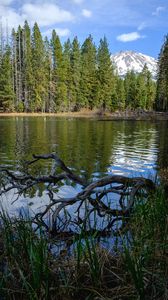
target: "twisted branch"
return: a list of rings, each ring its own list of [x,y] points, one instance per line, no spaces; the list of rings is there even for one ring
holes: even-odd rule
[[[18,195],[22,195],[29,194],[30,189],[34,187],[38,187],[39,184],[45,184],[45,188],[48,192],[48,196],[50,200],[50,204],[45,207],[44,211],[35,215],[34,220],[36,224],[44,226],[48,230],[55,233],[56,235],[60,235],[60,230],[63,232],[70,232],[70,236],[72,233],[72,224],[75,228],[74,235],[83,227],[88,232],[95,230],[95,228],[87,228],[92,214],[95,213],[99,219],[108,217],[110,219],[106,223],[105,227],[101,230],[97,227],[97,232],[102,231],[103,235],[109,233],[115,222],[122,220],[130,216],[136,200],[138,197],[140,192],[145,190],[148,194],[155,190],[155,185],[151,180],[140,177],[131,178],[123,176],[110,175],[97,180],[89,184],[81,177],[72,172],[56,154],[46,154],[44,155],[33,155],[33,160],[26,163],[27,169],[23,174],[19,175],[6,169],[1,170],[4,173],[5,179],[0,187],[0,195],[4,194],[12,190],[16,190]],[[55,163],[55,170],[47,176],[32,176],[28,171],[29,166],[41,160],[47,160],[52,159]],[[76,196],[67,198],[59,198],[54,189],[59,188],[61,182],[63,185],[68,178],[73,183],[77,183],[80,185],[82,190]],[[111,205],[114,201],[112,196],[116,194],[119,198],[119,208],[112,208]],[[75,220],[68,211],[68,207],[72,206],[75,205],[77,216]],[[50,229],[46,222],[46,215],[52,212],[52,226]],[[58,168],[62,170],[62,174],[58,172]],[[108,204],[104,200],[108,198]],[[85,211],[82,215],[81,211]]]

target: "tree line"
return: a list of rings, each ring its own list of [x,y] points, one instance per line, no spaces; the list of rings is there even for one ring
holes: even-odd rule
[[[108,43],[106,38],[101,39],[97,48],[95,45],[92,36],[87,37],[81,46],[76,36],[71,43],[70,38],[62,45],[60,39],[54,29],[50,40],[46,37],[44,39],[36,22],[31,30],[26,20],[23,27],[19,26],[16,32],[13,28],[10,40],[4,41],[2,29],[0,39],[0,111],[37,112],[54,112],[77,111],[83,108],[90,109],[99,109],[111,111],[128,109],[143,109],[148,110],[153,109],[155,103],[156,85],[146,65],[140,74],[136,74],[132,71],[127,73],[123,80],[118,75],[115,67],[112,63]],[[156,93],[160,93],[158,87]]]

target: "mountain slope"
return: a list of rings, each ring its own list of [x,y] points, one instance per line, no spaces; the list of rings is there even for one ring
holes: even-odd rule
[[[157,69],[157,60],[152,57],[139,53],[132,51],[120,51],[120,52],[113,55],[111,55],[112,62],[114,63],[117,69],[119,76],[123,77],[125,76],[127,72],[132,70],[136,73],[140,73],[142,70],[145,64],[146,64],[149,70],[152,74],[153,79],[157,78],[156,77]]]

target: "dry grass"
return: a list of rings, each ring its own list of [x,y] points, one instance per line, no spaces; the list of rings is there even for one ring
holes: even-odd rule
[[[21,112],[0,112],[0,117],[23,117],[27,116],[32,117],[40,117],[38,116],[46,117],[50,116],[51,117],[58,117],[79,118],[102,118],[106,120],[153,120],[151,121],[160,120],[168,120],[168,113],[163,112],[147,111],[141,111],[137,110],[135,111],[131,110],[119,111],[112,112],[106,111],[101,110],[103,109],[96,109],[92,110],[86,109],[82,109],[82,110],[75,112],[63,112],[51,113],[33,112],[29,113]]]
[[[44,113],[38,112],[40,113],[36,113],[14,112],[9,113],[3,112],[5,113],[0,113],[0,118],[1,116],[5,116],[9,117],[11,116],[15,117],[20,116],[22,117],[27,116],[35,117],[44,116],[42,117],[48,116],[65,117],[71,117],[76,118],[80,117],[85,118],[97,117],[105,114],[100,111],[101,110],[93,110],[83,109],[77,112],[66,112],[48,113]]]
[[[164,184],[168,185],[168,168],[163,168],[165,169],[161,169],[159,173],[160,176]]]

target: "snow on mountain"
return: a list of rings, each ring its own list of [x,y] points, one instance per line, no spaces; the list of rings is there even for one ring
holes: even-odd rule
[[[123,77],[125,76],[127,72],[132,70],[136,73],[140,73],[142,70],[145,64],[146,64],[149,70],[152,74],[153,79],[157,78],[156,77],[157,69],[157,60],[150,56],[139,53],[132,51],[121,51],[113,55],[111,55],[112,62],[113,62],[117,69],[119,76]]]

